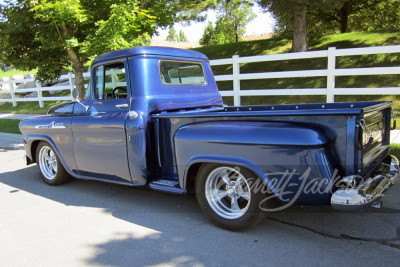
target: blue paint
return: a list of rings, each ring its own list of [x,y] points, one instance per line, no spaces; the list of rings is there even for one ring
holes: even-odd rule
[[[186,193],[189,171],[203,163],[220,163],[249,169],[267,185],[282,202],[287,202],[296,194],[281,195],[280,188],[273,182],[280,179],[285,172],[294,172],[290,179],[293,193],[299,189],[303,181],[321,181],[325,178],[331,182],[336,173],[341,176],[357,174],[368,175],[388,152],[391,102],[366,102],[323,104],[282,105],[231,107],[224,106],[206,56],[195,51],[156,47],[139,47],[110,52],[97,58],[92,64],[91,75],[95,77],[95,67],[117,63],[123,64],[126,81],[127,97],[118,99],[97,99],[93,92],[82,102],[90,108],[86,111],[81,104],[74,102],[65,103],[51,108],[48,115],[21,121],[20,128],[24,136],[27,157],[34,162],[35,157],[32,152],[39,141],[47,141],[52,145],[67,171],[76,178],[102,181],[135,186],[147,185],[154,189],[175,193]],[[202,65],[206,82],[200,85],[168,85],[161,82],[159,67],[160,61],[184,61]],[[360,121],[370,115],[382,112],[384,133],[383,139],[367,156],[360,150],[362,135],[359,125]],[[332,191],[336,189],[332,183],[328,183],[323,186],[326,192],[317,195],[301,194],[295,203],[305,205],[328,205]],[[48,125],[53,122],[63,124],[66,129],[36,129],[36,125]],[[376,162],[367,166],[363,162],[376,159]],[[90,87],[95,89],[96,81],[92,78]],[[138,115],[131,117],[130,111]]]

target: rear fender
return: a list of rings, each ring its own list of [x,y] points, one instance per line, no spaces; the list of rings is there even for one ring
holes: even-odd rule
[[[188,176],[191,167],[200,163],[219,163],[248,168],[257,175],[275,194],[279,196],[279,188],[275,188],[274,184],[279,177],[283,177],[286,171],[294,172],[293,180],[296,184],[301,184],[303,174],[309,171],[307,181],[311,179],[323,180],[327,178],[328,182],[325,186],[328,192],[332,187],[330,180],[336,168],[336,164],[329,144],[335,140],[326,130],[316,126],[291,123],[278,123],[246,121],[220,121],[218,122],[206,122],[187,125],[176,131],[174,138],[175,143],[176,161],[181,189],[186,189]],[[328,195],[324,194],[316,197],[312,196],[299,197],[299,201],[303,203],[326,202]],[[298,189],[293,187],[294,192]]]

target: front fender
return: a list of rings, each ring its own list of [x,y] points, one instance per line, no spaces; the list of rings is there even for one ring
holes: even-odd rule
[[[73,138],[71,124],[72,126],[72,117],[66,116],[48,116],[35,117],[20,121],[20,130],[23,135],[27,157],[34,161],[35,161],[35,148],[40,141],[46,141],[52,146],[64,167],[70,174],[76,172],[76,165],[73,147]]]
[[[26,155],[30,160],[31,163],[35,163],[37,162],[36,155],[33,153],[37,153],[35,148],[40,141],[44,141],[49,143],[58,157],[64,167],[70,175],[74,175],[73,171],[71,170],[66,162],[55,142],[49,136],[40,134],[27,134],[23,136],[23,140],[25,145]]]

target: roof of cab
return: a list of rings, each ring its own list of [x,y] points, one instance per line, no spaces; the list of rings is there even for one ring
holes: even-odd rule
[[[204,54],[195,51],[175,48],[165,47],[157,47],[145,46],[143,47],[136,47],[118,50],[112,51],[99,56],[93,62],[93,63],[108,59],[120,57],[140,55],[157,55],[177,57],[190,58],[200,59],[205,60],[209,60]]]

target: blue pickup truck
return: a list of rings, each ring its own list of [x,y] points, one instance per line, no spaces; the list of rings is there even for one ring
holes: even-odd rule
[[[215,224],[228,229],[237,230],[253,225],[263,212],[279,210],[292,205],[331,205],[334,209],[349,210],[358,209],[372,204],[381,198],[386,190],[397,181],[399,174],[398,159],[389,155],[391,114],[391,102],[368,102],[230,107],[224,105],[206,56],[194,51],[157,47],[138,47],[115,51],[99,56],[92,64],[90,85],[84,100],[60,104],[49,109],[48,115],[36,117],[21,121],[20,127],[25,143],[27,164],[37,163],[41,177],[48,185],[58,185],[68,182],[72,177],[135,186],[148,186],[152,189],[181,194],[194,191],[201,208]]]

